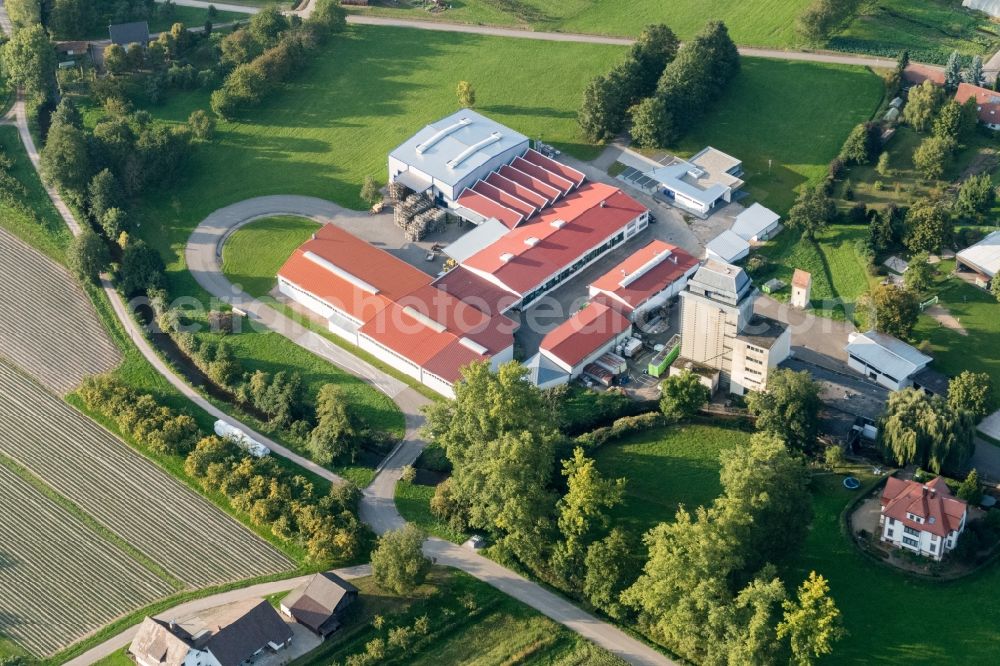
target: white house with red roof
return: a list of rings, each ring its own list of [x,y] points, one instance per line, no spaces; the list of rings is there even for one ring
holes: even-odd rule
[[[889,477],[881,495],[880,540],[897,547],[939,560],[956,546],[967,521],[967,506],[965,502],[953,497],[942,476],[925,483]]]
[[[992,130],[1000,130],[1000,92],[963,82],[959,84],[955,94],[955,101],[962,104],[971,99],[975,100],[979,122]]]
[[[591,302],[567,320],[548,333],[541,341],[538,354],[526,363],[533,382],[542,388],[546,388],[567,382],[580,375],[588,365],[631,336],[632,324],[623,314],[603,303]]]
[[[698,259],[676,246],[660,240],[653,240],[644,246],[589,285],[590,299],[606,304],[622,313],[633,321],[637,321],[643,313],[661,306],[681,292],[689,279],[697,270],[700,263]]]
[[[511,319],[499,314],[491,315],[432,285],[432,279],[411,265],[329,223],[321,228],[288,259],[278,273],[278,291],[326,319],[331,331],[442,394],[451,397],[462,367],[472,362],[489,360],[494,368],[513,358],[513,334],[517,326]]]

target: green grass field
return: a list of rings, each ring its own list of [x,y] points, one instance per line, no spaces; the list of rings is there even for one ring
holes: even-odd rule
[[[800,268],[811,273],[812,277],[811,303],[815,313],[823,316],[841,319],[851,316],[858,297],[868,290],[875,279],[869,276],[865,261],[857,250],[858,242],[867,238],[867,226],[832,225],[817,234],[815,243],[801,238],[793,230],[787,230],[765,245],[761,251],[769,260],[769,265],[754,278],[760,285],[772,278],[777,278],[790,285],[794,269]],[[773,296],[780,300],[787,301],[791,291],[787,287]]]
[[[747,193],[753,198],[784,215],[796,198],[796,190],[804,183],[817,180],[825,174],[830,160],[837,155],[845,138],[853,126],[870,118],[883,99],[884,84],[878,76],[863,68],[811,63],[743,58],[741,72],[723,95],[676,148],[681,155],[690,155],[709,144],[743,160]]]
[[[600,472],[608,478],[627,478],[625,502],[612,511],[612,524],[621,526],[638,537],[660,522],[672,521],[679,505],[684,504],[690,511],[699,505],[708,505],[721,491],[718,475],[720,467],[719,456],[721,450],[747,444],[750,434],[734,425],[701,423],[656,428],[624,437],[601,447],[593,454]]]
[[[440,520],[433,515],[430,510],[430,503],[435,491],[434,486],[416,484],[401,480],[396,484],[395,495],[395,505],[401,516],[408,522],[414,523],[429,534],[459,544],[463,543],[468,539],[469,535],[452,529],[447,523]]]
[[[297,247],[307,240],[314,231],[320,227],[319,223],[305,218],[290,216],[279,216],[254,221],[230,235],[223,248],[223,272],[233,284],[242,286],[243,290],[254,296],[264,296],[275,287],[277,271]]]
[[[935,368],[951,377],[965,370],[988,373],[993,381],[993,408],[1000,407],[1000,354],[995,352],[1000,349],[1000,305],[991,294],[950,275],[954,267],[954,261],[945,261],[939,266],[933,291],[939,297],[941,305],[957,318],[969,335],[964,335],[946,328],[926,314],[920,316],[912,337],[917,340],[927,340],[931,342]]]
[[[435,567],[426,582],[413,593],[404,597],[390,594],[379,588],[370,577],[351,581],[360,591],[359,600],[349,608],[342,628],[315,651],[293,662],[294,666],[317,666],[343,662],[348,656],[364,652],[366,643],[376,638],[386,639],[392,627],[412,627],[416,618],[426,615],[429,620],[429,633],[415,635],[407,649],[391,651],[376,663],[415,666],[439,666],[443,664],[465,664],[471,666],[531,665],[566,666],[585,664],[597,666],[616,666],[624,663],[574,633],[506,595],[462,572]],[[383,617],[384,627],[376,629],[372,622],[377,615]]]
[[[788,586],[797,585],[814,569],[829,579],[832,595],[842,612],[848,636],[836,645],[834,656],[824,662],[843,664],[978,664],[995,663],[1000,642],[1000,604],[995,600],[1000,592],[1000,566],[994,563],[981,572],[955,582],[918,581],[868,559],[841,533],[840,514],[857,492],[844,489],[839,474],[816,477],[813,484],[815,517],[802,552],[784,569],[783,578]],[[871,477],[855,474],[865,482]]]
[[[0,150],[12,163],[9,173],[26,188],[27,196],[24,202],[34,211],[34,216],[29,215],[19,208],[10,206],[0,201],[0,225],[27,243],[60,263],[65,263],[65,251],[69,244],[72,235],[62,221],[37,177],[18,136],[17,128],[10,126],[0,127]]]
[[[696,0],[675,0],[667,4],[659,0],[633,0],[625,6],[615,0],[454,0],[449,11],[432,13],[423,8],[418,0],[402,0],[398,2],[374,2],[375,6],[354,11],[405,18],[521,27],[527,29],[625,36],[635,36],[649,23],[666,23],[683,39],[691,38],[708,20],[718,19],[726,22],[735,41],[740,45],[788,48],[801,44],[795,29],[796,19],[809,4],[809,0],[717,0],[707,3]],[[984,15],[962,9],[960,3],[947,0],[875,0],[837,37],[861,50],[877,48],[948,49],[956,48],[965,53],[987,54],[996,50],[996,37],[987,32],[992,26]]]

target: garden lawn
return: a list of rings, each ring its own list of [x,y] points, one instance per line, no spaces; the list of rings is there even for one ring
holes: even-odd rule
[[[452,529],[446,522],[440,520],[430,512],[430,502],[436,490],[435,486],[418,484],[400,480],[397,484],[395,490],[395,505],[401,516],[408,522],[415,524],[429,534],[459,544],[463,543],[468,539],[469,535]]]
[[[65,252],[71,238],[71,234],[54,207],[32,166],[22,145],[16,127],[3,125],[0,129],[0,150],[12,163],[9,174],[24,186],[27,196],[23,201],[35,214],[30,215],[16,207],[9,206],[0,198],[0,225],[27,243],[58,262],[65,264]]]
[[[871,560],[860,552],[841,531],[840,513],[859,492],[844,490],[840,474],[815,477],[813,484],[815,517],[802,550],[783,571],[782,577],[789,589],[797,586],[814,570],[829,579],[832,596],[841,610],[848,635],[834,646],[834,656],[822,663],[851,664],[977,664],[996,663],[1000,632],[1000,605],[996,601],[1000,591],[1000,566],[994,563],[981,572],[955,582],[934,582],[914,579]],[[872,480],[870,476],[855,473],[863,482]]]
[[[385,658],[375,660],[383,664],[406,664],[410,666],[437,666],[460,663],[471,666],[496,666],[512,664],[619,666],[622,661],[525,605],[460,571],[435,567],[425,583],[408,596],[397,596],[381,590],[370,576],[351,581],[360,591],[358,600],[346,612],[343,626],[315,651],[293,662],[294,666],[316,666],[344,662],[348,656],[365,652],[365,644],[376,638],[386,639],[391,628],[412,627],[417,617],[426,616],[430,621],[427,635],[416,633],[405,651],[389,647]],[[384,619],[383,629],[375,629],[371,622],[377,614]]]
[[[852,127],[870,118],[882,102],[884,86],[880,78],[865,68],[837,65],[749,58],[743,58],[741,71],[723,95],[674,149],[681,155],[690,155],[710,145],[743,160],[745,188],[750,197],[784,215],[792,205],[802,184],[820,179],[826,173],[829,161],[836,156]]]
[[[318,222],[296,216],[279,216],[258,220],[242,227],[228,237],[223,248],[223,272],[230,281],[251,295],[257,297],[266,296],[276,285],[276,273],[296,248],[309,239],[312,233],[321,226]]]
[[[990,293],[951,276],[954,266],[954,261],[946,261],[939,265],[938,273],[933,291],[939,298],[941,305],[957,318],[969,334],[964,336],[941,325],[928,315],[921,315],[913,333],[913,338],[918,341],[927,340],[932,344],[933,367],[951,377],[965,370],[989,373],[993,385],[992,408],[1000,407],[1000,304]]]
[[[753,276],[759,285],[775,277],[790,285],[794,269],[799,268],[812,274],[811,304],[815,314],[838,319],[851,319],[857,299],[868,290],[874,280],[869,275],[865,259],[857,251],[858,244],[867,238],[868,231],[866,226],[832,225],[817,234],[815,242],[802,238],[793,230],[786,230],[763,247],[761,253],[768,258],[768,266]],[[772,296],[786,302],[790,295],[790,286]]]
[[[747,444],[750,434],[733,424],[692,423],[683,425],[655,428],[607,443],[592,454],[600,471],[607,478],[624,477],[627,481],[624,503],[613,510],[610,523],[624,528],[637,538],[659,523],[673,520],[678,506],[682,504],[689,510],[711,503],[721,492],[719,454],[724,449]]]

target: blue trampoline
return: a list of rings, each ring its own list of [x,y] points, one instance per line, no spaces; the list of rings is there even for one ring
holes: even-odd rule
[[[844,487],[850,490],[854,490],[859,488],[861,484],[859,480],[854,477],[846,477],[843,481]]]

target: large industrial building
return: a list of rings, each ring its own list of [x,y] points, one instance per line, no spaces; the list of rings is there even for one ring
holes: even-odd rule
[[[502,315],[490,315],[433,286],[431,277],[403,261],[333,225],[323,227],[293,253],[277,274],[280,292],[326,319],[331,331],[444,395],[451,396],[462,367],[474,361],[490,360],[493,367],[513,358],[513,335],[517,324]]]
[[[786,359],[790,352],[790,330],[784,323],[753,313],[753,305],[759,293],[744,270],[733,265],[710,259],[694,274],[681,294],[681,352],[674,368],[682,368],[689,364],[717,370],[720,374],[720,384],[729,386],[730,393],[742,395],[748,390],[755,391],[765,388],[769,370]]]
[[[674,245],[654,239],[589,285],[589,295],[591,299],[604,303],[621,312],[633,321],[638,321],[649,311],[662,306],[682,291],[690,278],[697,270],[700,264],[698,259]]]

